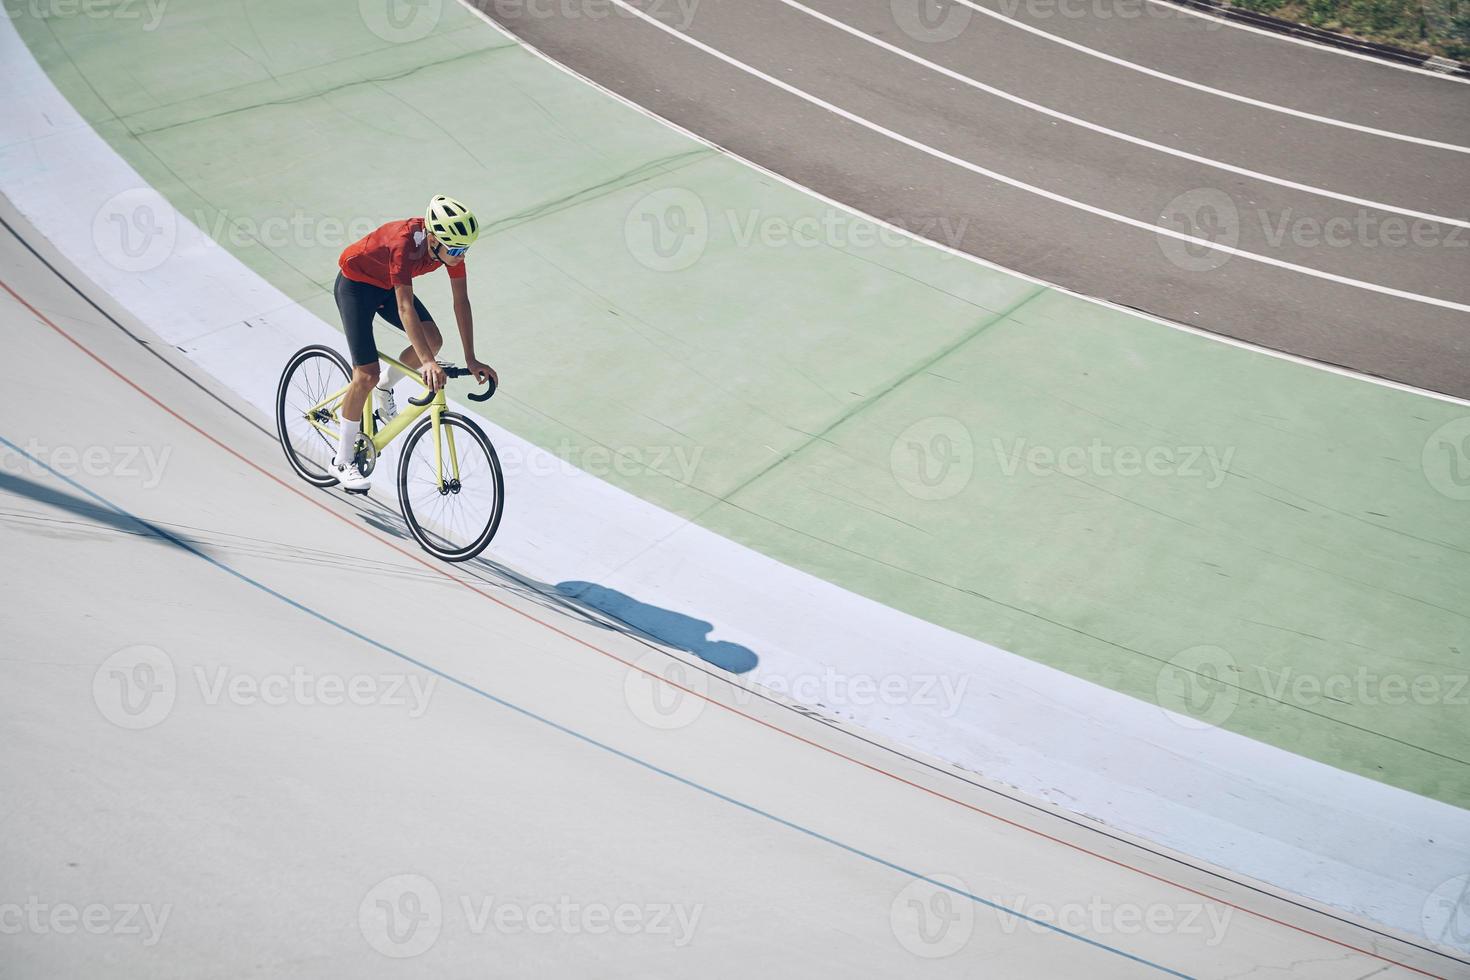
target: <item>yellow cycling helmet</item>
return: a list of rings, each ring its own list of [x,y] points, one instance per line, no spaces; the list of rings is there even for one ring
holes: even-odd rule
[[[457,249],[468,248],[478,238],[478,223],[476,217],[462,202],[444,195],[436,195],[430,201],[425,214],[425,226],[444,246]]]

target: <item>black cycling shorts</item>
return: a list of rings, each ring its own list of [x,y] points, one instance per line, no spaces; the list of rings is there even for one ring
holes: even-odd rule
[[[379,356],[373,333],[373,319],[376,314],[401,331],[404,329],[397,307],[396,294],[394,290],[352,280],[339,272],[334,287],[334,293],[354,366],[365,366],[378,362]],[[422,302],[415,296],[413,301],[415,310],[422,323],[431,323],[433,318]]]

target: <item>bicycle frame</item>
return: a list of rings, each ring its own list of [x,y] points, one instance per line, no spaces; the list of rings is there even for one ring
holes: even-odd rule
[[[370,391],[365,403],[362,415],[363,432],[380,454],[390,443],[417,421],[426,412],[430,413],[435,452],[435,476],[440,488],[444,488],[443,445],[447,441],[449,452],[452,480],[458,480],[460,475],[452,428],[441,424],[442,413],[448,408],[445,393],[441,387],[429,403],[422,405],[409,404],[381,429],[377,429],[373,411],[373,399]],[[317,412],[325,410],[335,419],[349,384],[327,396],[307,410],[305,414],[308,422],[335,443],[341,431],[333,431],[315,417]],[[380,359],[399,369],[411,378],[417,376],[418,372],[392,357],[380,354]],[[441,442],[441,429],[445,438]]]

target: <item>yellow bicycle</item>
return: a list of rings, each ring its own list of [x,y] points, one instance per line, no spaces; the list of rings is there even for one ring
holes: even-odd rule
[[[473,420],[448,408],[444,391],[429,392],[408,400],[408,407],[385,424],[374,414],[371,394],[363,412],[363,432],[358,441],[356,459],[364,474],[371,474],[383,449],[407,430],[408,435],[399,458],[397,488],[404,521],[424,550],[446,561],[461,562],[475,557],[486,547],[498,529],[504,502],[504,480],[498,456],[490,440]],[[345,358],[332,348],[314,344],[297,351],[283,371],[276,398],[276,419],[280,441],[293,470],[311,485],[324,488],[338,483],[331,466],[340,430],[340,409],[352,373]],[[468,394],[471,401],[486,401],[496,389],[492,380],[484,392]],[[467,377],[469,371],[452,365],[442,365],[449,378]],[[381,358],[413,377],[419,373],[389,356]]]

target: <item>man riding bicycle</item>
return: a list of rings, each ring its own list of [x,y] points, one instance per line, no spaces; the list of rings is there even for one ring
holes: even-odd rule
[[[341,407],[342,427],[333,464],[342,488],[348,492],[367,493],[371,482],[354,461],[363,408],[370,392],[384,424],[397,413],[392,387],[404,374],[394,366],[380,376],[379,356],[373,333],[373,317],[378,316],[405,333],[410,344],[398,359],[419,371],[425,385],[436,391],[446,383],[445,373],[435,360],[444,340],[434,320],[413,290],[412,279],[446,266],[453,294],[453,306],[467,368],[479,382],[498,379],[495,371],[475,357],[473,341],[473,322],[464,263],[465,254],[478,235],[478,223],[472,212],[457,200],[439,194],[430,201],[424,217],[388,222],[342,251],[334,292],[352,358],[353,374]]]

